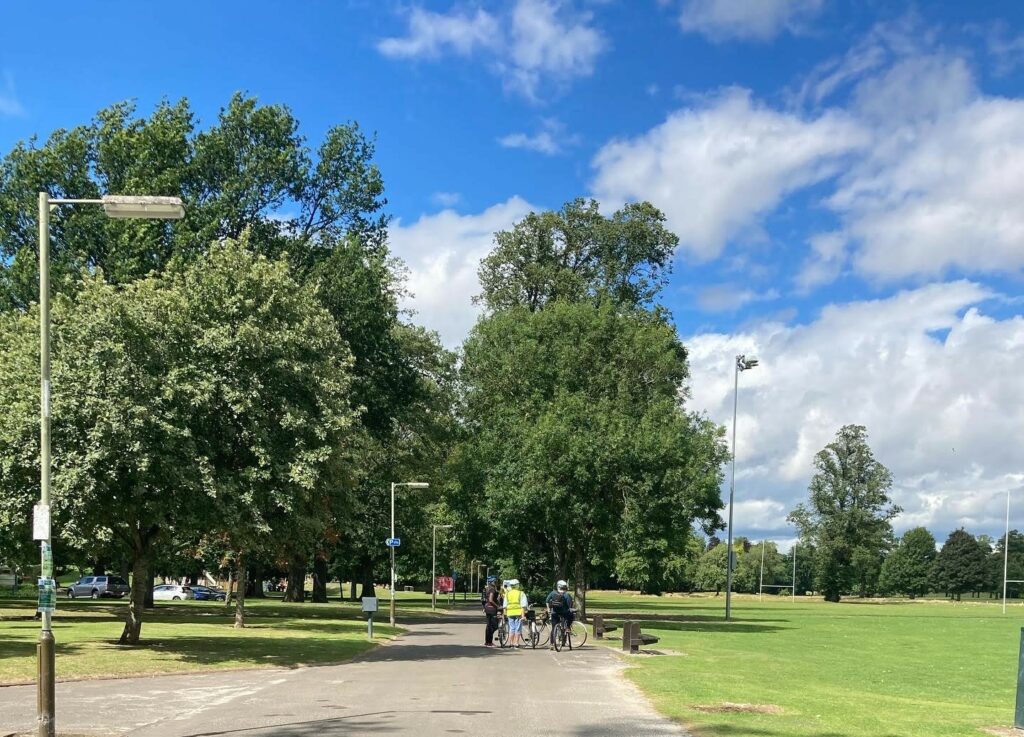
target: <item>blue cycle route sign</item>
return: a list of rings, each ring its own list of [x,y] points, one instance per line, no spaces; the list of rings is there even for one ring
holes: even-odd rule
[[[386,538],[386,545],[389,547],[399,547],[401,543],[400,538]]]

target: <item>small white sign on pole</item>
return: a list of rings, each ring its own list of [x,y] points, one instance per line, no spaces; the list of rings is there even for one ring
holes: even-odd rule
[[[50,539],[50,509],[49,505],[37,504],[34,506],[33,521],[33,540],[41,541]]]
[[[370,612],[370,613],[378,611],[377,598],[375,597],[362,597],[362,611],[365,612]]]

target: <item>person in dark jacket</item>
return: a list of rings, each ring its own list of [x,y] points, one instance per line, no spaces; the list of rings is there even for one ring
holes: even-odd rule
[[[487,623],[485,631],[485,647],[493,647],[493,637],[498,625],[498,614],[501,610],[501,591],[496,582],[496,576],[488,576],[483,598],[483,611],[487,618]]]

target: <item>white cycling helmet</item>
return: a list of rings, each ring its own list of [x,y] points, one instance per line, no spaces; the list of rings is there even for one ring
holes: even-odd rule
[[[565,590],[569,587],[565,580],[558,580],[556,584],[556,590]]]
[[[511,587],[515,587],[519,585],[520,581],[514,578],[509,581],[509,583]]]

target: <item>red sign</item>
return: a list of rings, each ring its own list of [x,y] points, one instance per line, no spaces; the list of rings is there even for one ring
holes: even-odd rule
[[[445,594],[454,592],[454,580],[450,577],[441,576],[435,579],[435,590],[439,593]]]

